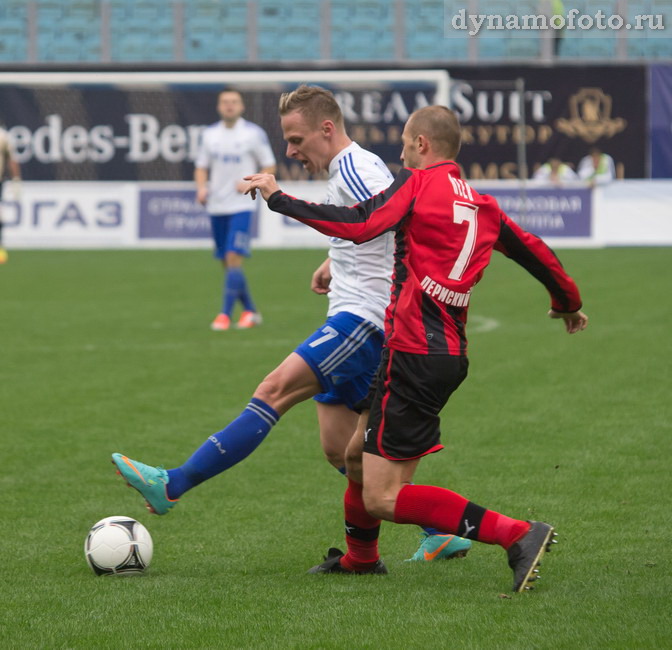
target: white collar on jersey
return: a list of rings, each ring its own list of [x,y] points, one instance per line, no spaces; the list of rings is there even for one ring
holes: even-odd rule
[[[331,161],[328,168],[328,172],[330,177],[339,171],[339,164],[340,160],[348,154],[356,150],[360,150],[361,148],[357,143],[353,141],[350,145],[341,150]]]

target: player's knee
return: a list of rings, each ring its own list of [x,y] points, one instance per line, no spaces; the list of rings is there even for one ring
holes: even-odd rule
[[[356,449],[349,446],[346,450],[345,457],[345,465],[347,469],[348,475],[352,476],[355,475],[361,475],[362,469],[362,454],[361,449],[358,445]]]
[[[324,447],[323,452],[327,461],[334,467],[338,469],[342,468],[345,464],[344,456],[343,451],[335,448],[329,447]]]
[[[244,257],[239,254],[232,252],[227,252],[224,261],[227,268],[239,268],[242,266]]]
[[[261,400],[273,408],[277,409],[278,404],[282,402],[286,392],[286,388],[283,383],[278,377],[271,374],[265,378],[257,388],[253,396],[256,398]]]
[[[370,515],[376,518],[392,521],[394,520],[394,499],[391,500],[387,494],[383,490],[368,488],[364,481],[363,498],[365,508]]]

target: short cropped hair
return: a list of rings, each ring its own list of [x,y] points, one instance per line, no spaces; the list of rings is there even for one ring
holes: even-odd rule
[[[225,87],[220,90],[218,94],[218,98],[223,94],[230,93],[232,93],[237,94],[242,100],[242,93],[238,90],[235,88],[229,87]]]
[[[445,106],[435,105],[419,109],[410,116],[407,125],[410,134],[413,138],[423,134],[430,142],[434,151],[448,159],[454,160],[458,155],[461,144],[461,129],[458,118],[454,112]]]
[[[293,91],[282,94],[279,101],[279,114],[283,116],[298,110],[312,126],[316,126],[324,120],[331,120],[338,128],[344,128],[344,118],[339,106],[331,92],[319,86],[310,86],[303,84]]]

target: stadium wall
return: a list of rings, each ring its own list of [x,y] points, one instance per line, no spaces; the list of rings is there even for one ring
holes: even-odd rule
[[[55,249],[86,248],[207,248],[211,245],[208,215],[194,200],[193,183],[73,182],[24,182],[20,199],[3,201],[2,210],[6,247],[18,249],[42,248]],[[505,210],[525,228],[539,235],[555,248],[639,245],[672,246],[672,180],[623,180],[593,189],[578,185],[559,188],[502,181],[474,183],[479,192],[495,195]],[[272,213],[260,201],[254,235],[254,246],[261,248],[288,248],[327,247],[326,237],[286,217]],[[320,201],[326,193],[326,183],[319,181],[285,181],[281,184],[285,191],[308,200]]]
[[[303,81],[328,85],[339,95],[352,138],[380,155],[393,171],[399,168],[400,135],[405,119],[413,109],[432,101],[446,102],[459,114],[464,134],[459,160],[466,177],[481,191],[494,193],[507,211],[527,228],[558,246],[671,245],[670,186],[672,171],[672,65],[518,67],[507,65],[492,67],[451,66],[441,69],[321,70],[174,72],[132,73],[127,71],[0,73],[0,114],[13,138],[25,179],[22,198],[14,202],[9,183],[3,212],[7,245],[18,248],[121,247],[209,247],[208,217],[193,201],[193,163],[201,130],[215,118],[215,99],[223,84],[243,85],[248,118],[265,126],[277,156],[282,185],[307,198],[322,198],[320,182],[306,183],[307,173],[294,161],[286,161],[277,116],[277,95]],[[560,188],[519,187],[521,139],[524,143],[529,174],[552,155],[574,166],[593,144],[614,156],[619,181],[594,191],[581,186]],[[322,246],[321,237],[287,219],[262,215],[255,238],[258,247]],[[523,102],[517,82],[524,81]],[[634,180],[653,176],[654,182]]]

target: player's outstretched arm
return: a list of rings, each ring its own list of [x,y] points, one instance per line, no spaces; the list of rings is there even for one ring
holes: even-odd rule
[[[317,204],[297,199],[283,193],[278,186],[273,176],[259,174],[246,177],[250,184],[250,194],[259,190],[267,201],[270,209],[302,222],[324,234],[362,243],[370,240],[385,232],[396,229],[401,221],[411,214],[419,181],[417,175],[411,170],[405,168],[400,171],[395,180],[387,189],[361,202],[351,206],[337,206],[329,204]]]
[[[566,330],[569,334],[572,334],[580,331],[586,329],[588,322],[588,316],[580,310],[575,312],[559,312],[552,309],[548,313],[549,317],[553,319],[561,319],[564,321]]]

